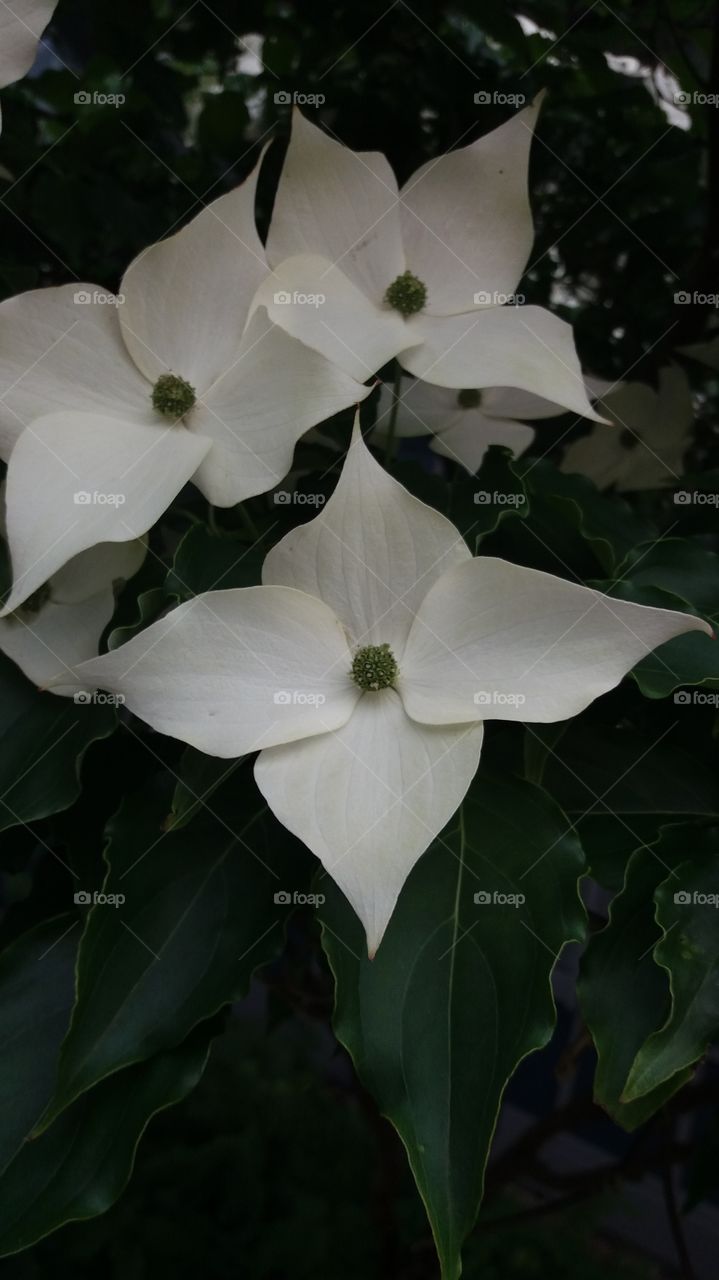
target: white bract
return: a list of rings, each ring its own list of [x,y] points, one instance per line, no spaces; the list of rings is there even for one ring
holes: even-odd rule
[[[216,756],[231,757],[259,750],[254,776],[276,817],[310,847],[342,889],[365,925],[370,955],[377,949],[407,874],[458,807],[478,766],[484,718],[547,722],[572,717],[612,686],[649,650],[688,630],[712,630],[697,617],[612,600],[589,588],[490,557],[474,558],[448,519],[412,496],[375,462],[356,431],[336,492],[318,517],[286,535],[266,557],[262,586],[209,593],[188,601],[123,646],[79,667],[75,676],[83,688],[100,687],[125,696],[128,707],[155,728]]]
[[[101,635],[114,613],[116,584],[131,578],[141,566],[146,548],[140,540],[119,544],[101,544],[87,550],[70,560],[41,588],[11,615],[0,618],[0,651],[7,655],[34,684],[45,687],[53,683],[52,692],[73,695],[77,688],[72,668],[97,654]],[[69,680],[66,688],[56,682],[64,677]]]
[[[675,364],[661,369],[657,390],[643,383],[627,381],[612,383],[588,379],[588,386],[594,384],[600,408],[609,423],[592,429],[590,434],[570,444],[565,451],[560,469],[567,473],[577,472],[590,478],[601,489],[613,487],[619,491],[636,491],[660,488],[675,483],[682,473],[684,455],[691,439],[694,414],[689,384],[683,371]]]
[[[560,403],[562,407],[595,418],[586,396],[570,326],[539,306],[510,305],[529,256],[534,232],[527,190],[528,159],[538,101],[477,142],[424,164],[400,190],[386,158],[378,153],[356,153],[333,140],[295,110],[291,138],[276,197],[266,249],[273,275],[260,289],[254,306],[263,305],[275,322],[357,378],[365,380],[396,354],[405,370],[432,383],[449,388],[513,386]]]
[[[527,392],[506,388],[448,390],[416,379],[406,390],[401,390],[395,416],[394,431],[398,437],[408,438],[432,435],[431,450],[458,463],[473,475],[478,471],[488,448],[494,444],[509,448],[515,457],[520,456],[532,443],[536,432],[520,420],[548,418],[564,412],[561,406]],[[384,383],[378,399],[376,433],[381,438],[387,434],[395,400],[394,391]]]
[[[25,75],[34,62],[38,43],[56,7],[57,0],[11,0],[11,3],[0,3],[0,88],[12,83]]]
[[[13,592],[6,609],[14,609],[73,555],[99,542],[129,540],[145,533],[190,478],[212,503],[224,507],[274,487],[290,468],[296,441],[307,429],[366,396],[370,390],[271,323],[263,311],[247,319],[254,291],[270,273],[254,222],[256,170],[243,184],[203,209],[183,230],[140,254],[124,275],[118,300],[90,284],[44,289],[11,298],[0,307],[0,456],[8,459],[7,524],[14,574]]]

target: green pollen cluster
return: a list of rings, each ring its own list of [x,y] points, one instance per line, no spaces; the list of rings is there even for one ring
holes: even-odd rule
[[[160,375],[152,390],[152,404],[156,411],[167,417],[177,420],[192,409],[196,401],[196,393],[194,387],[181,377],[171,373]]]
[[[406,317],[418,313],[425,306],[427,298],[427,290],[425,285],[409,271],[405,271],[396,278],[388,287],[385,294],[385,302]]]
[[[355,683],[364,691],[377,691],[392,686],[399,675],[398,665],[389,645],[385,643],[378,646],[369,645],[358,649],[354,657],[350,674]]]
[[[480,404],[481,392],[475,389],[463,389],[458,392],[457,401],[459,407],[467,409],[478,408]]]

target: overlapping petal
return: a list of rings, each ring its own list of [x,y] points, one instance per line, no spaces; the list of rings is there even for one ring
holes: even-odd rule
[[[296,441],[311,427],[368,396],[371,390],[272,324],[264,312],[256,312],[239,345],[236,356],[226,373],[208,390],[187,419],[188,429],[212,443],[212,448],[202,460],[194,479],[210,502],[218,506],[228,506],[274,487],[290,471]]]
[[[8,467],[6,506],[7,534],[14,574],[13,587],[3,612],[11,612],[72,557],[100,542],[124,542],[144,535],[192,475],[211,444],[179,427],[163,427],[160,421],[123,422],[105,415],[64,412],[40,418],[24,431],[13,450]]]
[[[0,88],[21,78],[30,68],[35,58],[38,43],[55,9],[57,0],[12,0],[12,4],[0,4]]]

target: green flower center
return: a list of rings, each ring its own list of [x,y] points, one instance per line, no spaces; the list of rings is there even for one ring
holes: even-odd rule
[[[427,298],[427,290],[425,285],[409,271],[405,271],[396,278],[388,287],[385,294],[385,303],[406,317],[418,313],[425,306]]]
[[[392,686],[399,675],[398,665],[389,645],[385,643],[377,646],[369,645],[358,649],[354,657],[350,674],[355,683],[364,691],[377,691]]]
[[[154,409],[164,416],[177,420],[183,416],[192,409],[196,402],[196,393],[194,387],[181,377],[175,374],[168,373],[160,376],[153,387],[151,399]]]
[[[458,392],[457,399],[459,407],[467,409],[478,408],[480,404],[481,392],[475,389],[463,389]]]

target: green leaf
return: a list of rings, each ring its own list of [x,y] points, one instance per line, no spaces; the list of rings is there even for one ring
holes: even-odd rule
[[[213,532],[204,525],[196,524],[189,529],[178,546],[171,569],[168,574],[165,585],[166,592],[185,600],[206,591],[257,585],[261,582],[261,568],[267,551],[267,547],[247,543],[246,538],[234,534]]]
[[[679,1074],[672,1082],[649,1093],[643,1100],[623,1102],[624,1088],[635,1058],[647,1038],[664,1023],[672,1003],[666,972],[656,964],[652,951],[662,933],[655,919],[654,893],[663,880],[673,886],[679,883],[671,874],[677,859],[674,835],[664,835],[654,848],[638,848],[628,862],[623,890],[612,900],[607,926],[591,938],[582,961],[578,988],[581,1010],[594,1039],[598,1058],[594,1087],[595,1100],[624,1128],[631,1131],[644,1122],[684,1083],[689,1073]]]
[[[700,758],[666,739],[625,726],[609,727],[589,724],[580,719],[569,723],[567,731],[555,745],[550,745],[555,726],[530,726],[527,733],[549,743],[549,758],[544,769],[543,784],[569,814],[678,814],[715,815],[719,810],[719,783],[713,770]]]
[[[719,556],[686,539],[664,538],[657,542],[636,546],[619,569],[620,575],[638,587],[657,587],[677,596],[699,613],[711,615],[719,608]]]
[[[246,810],[244,826],[233,826],[210,815],[177,833],[162,831],[166,809],[161,797],[129,798],[109,824],[106,857],[109,869],[102,891],[110,900],[97,902],[89,912],[78,955],[76,1005],[60,1057],[55,1097],[42,1122],[44,1127],[73,1100],[113,1072],[179,1044],[196,1024],[245,993],[253,970],[273,956],[281,945],[287,907],[274,901],[277,892],[288,887],[278,872],[277,827],[248,777],[238,802]]]
[[[0,654],[0,830],[39,819],[67,808],[73,803],[80,791],[79,771],[83,755],[92,741],[109,736],[116,727],[117,719],[113,707],[103,704],[80,705],[68,698],[49,693],[40,693],[4,655]]]
[[[127,1070],[98,1086],[69,1109],[45,1133],[26,1143],[0,1178],[0,1257],[25,1249],[68,1222],[90,1218],[102,1213],[118,1198],[130,1177],[137,1145],[152,1115],[182,1100],[197,1085],[208,1056],[207,1032],[203,1029],[182,1047]]]
[[[688,685],[702,685],[711,690],[719,688],[719,645],[714,637],[695,631],[670,640],[651,652],[635,666],[630,674],[644,695],[651,698],[666,697],[680,687]],[[638,583],[624,578],[621,582],[592,583],[615,598],[655,607],[692,612],[685,599],[663,588]],[[674,701],[679,704],[689,702],[695,705],[718,705],[700,693],[690,695],[676,695]]]
[[[551,504],[557,525],[566,524],[590,544],[600,564],[608,571],[615,570],[630,550],[638,544],[652,537],[655,531],[649,523],[637,516],[625,500],[617,496],[600,493],[591,482],[583,476],[563,474],[551,463],[542,459],[520,460],[515,465],[526,481],[531,509],[535,495]]]
[[[80,932],[77,919],[70,916],[61,916],[43,923],[17,939],[0,954],[0,1035],[3,1045],[3,1069],[0,1078],[0,1173],[20,1148],[52,1097],[59,1050],[69,1022],[74,998],[74,966]]]
[[[209,756],[188,745],[182,756],[172,801],[171,812],[164,824],[166,830],[176,830],[186,825],[189,821],[206,807],[206,801],[243,761],[246,757],[230,760]]]
[[[673,1082],[696,1063],[716,1036],[719,1017],[719,828],[690,833],[692,857],[678,866],[675,876],[664,881],[656,891],[656,918],[664,934],[654,949],[655,960],[668,972],[672,996],[671,1010],[665,1024],[648,1039],[636,1057],[624,1091],[627,1101],[642,1098],[666,1082]],[[684,853],[687,849],[687,835],[684,831]]]
[[[360,1077],[401,1135],[431,1223],[445,1280],[454,1280],[461,1272],[460,1250],[476,1218],[481,1198],[486,1159],[503,1090],[519,1061],[549,1040],[556,1016],[549,981],[556,958],[566,942],[583,936],[584,918],[576,884],[584,869],[581,848],[563,816],[540,789],[528,783],[493,779],[475,784],[459,815],[423,856],[406,883],[390,925],[373,962],[367,959],[362,928],[339,891],[330,885],[327,904],[321,910],[323,941],[336,981],[335,1032],[351,1053]],[[524,895],[515,905],[494,899],[494,895]]]
[[[153,587],[137,596],[137,618],[131,623],[115,628],[108,637],[107,646],[109,650],[113,650],[126,643],[158,618],[167,610],[177,603],[177,597],[170,595],[161,587]]]

